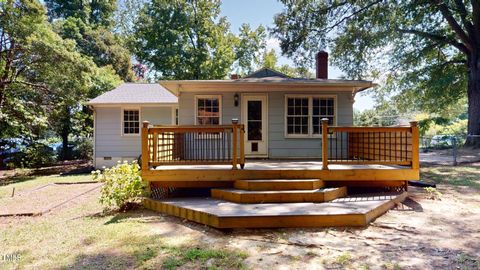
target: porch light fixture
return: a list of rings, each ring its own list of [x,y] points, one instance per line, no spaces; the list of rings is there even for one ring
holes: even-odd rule
[[[238,107],[239,103],[239,97],[238,93],[235,93],[234,98],[234,106],[237,107]]]

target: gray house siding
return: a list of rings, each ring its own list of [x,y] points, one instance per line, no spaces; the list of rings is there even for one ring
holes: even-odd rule
[[[179,125],[195,125],[195,96],[202,95],[218,95],[222,97],[222,108],[221,112],[222,124],[231,124],[232,118],[241,118],[241,109],[240,105],[237,107],[234,106],[234,93],[223,93],[219,94],[214,92],[205,92],[201,93],[181,93],[178,100],[179,112]]]
[[[285,95],[291,94],[294,95],[334,95],[337,99],[337,125],[342,126],[349,126],[353,125],[353,111],[351,93],[347,92],[326,92],[318,93],[306,92],[304,93],[283,91],[285,92],[268,92],[268,138],[269,158],[317,158],[321,157],[321,139],[317,137],[315,138],[285,138],[285,115],[284,111],[285,105]],[[193,93],[189,92],[187,93],[183,92],[179,97],[179,125],[191,125],[195,124],[195,95],[220,95],[222,98],[222,108],[221,112],[222,118],[222,124],[230,124],[232,118],[236,118],[241,119],[241,106],[234,107],[234,93],[223,93],[219,94],[212,92]]]
[[[296,157],[313,158],[320,158],[322,153],[321,150],[321,139],[317,137],[313,138],[285,138],[285,95],[293,94],[289,92],[271,92],[269,96],[269,157],[276,158],[292,158]],[[349,93],[322,92],[321,95],[334,95],[337,99],[337,125],[342,126],[349,126],[353,124],[353,110],[351,98],[351,94]],[[293,93],[296,95],[312,95],[312,93]]]
[[[141,144],[140,135],[122,135],[122,107],[95,107],[95,167],[99,168],[103,166],[109,167],[120,161],[126,160],[130,161],[137,158],[141,152]],[[128,106],[127,108],[136,108],[140,109],[140,122],[147,120],[154,125],[172,125],[172,115],[173,111],[172,106],[152,107],[142,107]]]

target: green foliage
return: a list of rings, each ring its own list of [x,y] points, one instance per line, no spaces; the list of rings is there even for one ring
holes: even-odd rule
[[[62,18],[73,17],[82,19],[87,24],[99,26],[110,26],[112,23],[112,18],[117,6],[117,0],[86,1],[82,0],[45,0],[45,3],[48,9],[48,15],[52,20]]]
[[[145,184],[142,180],[140,173],[140,168],[136,161],[130,163],[126,162],[117,164],[117,165],[111,168],[105,168],[102,173],[100,170],[92,171],[93,178],[104,183],[102,187],[100,202],[104,205],[105,209],[118,209],[122,211],[130,209],[135,204],[139,202],[142,196],[146,195]]]
[[[73,157],[76,159],[88,160],[92,160],[93,156],[93,143],[92,138],[80,137],[74,142]]]
[[[181,250],[177,250],[176,254],[170,256],[164,261],[163,266],[166,269],[175,269],[184,265],[189,262],[200,262],[202,268],[209,269],[240,269],[244,268],[243,260],[248,256],[244,253],[234,252],[226,250],[209,249],[197,247],[193,247],[187,249]]]
[[[141,62],[149,66],[156,71],[156,77],[164,79],[221,79],[226,77],[233,64],[237,59],[239,68],[251,71],[252,59],[256,57],[258,49],[264,46],[264,28],[260,27],[256,30],[252,31],[248,25],[242,25],[239,38],[230,31],[230,26],[225,17],[220,17],[220,8],[221,2],[217,0],[204,0],[194,1],[182,0],[176,1],[154,0],[143,8],[134,30],[133,46],[136,57]]]
[[[15,155],[13,159],[9,162],[8,167],[13,168],[35,168],[52,165],[56,162],[56,153],[50,147],[45,144],[41,142],[34,142],[23,148],[22,148],[20,152]]]
[[[442,195],[436,188],[432,187],[425,187],[424,189],[427,194],[428,199],[433,200],[440,200]]]
[[[480,6],[477,1],[388,1],[366,0],[355,1],[291,0],[280,0],[286,6],[282,13],[276,15],[273,35],[280,39],[283,53],[294,58],[298,65],[312,66],[315,53],[320,49],[330,48],[333,64],[337,66],[351,79],[361,79],[365,78],[382,80],[381,87],[376,89],[377,96],[394,102],[402,112],[415,111],[424,111],[441,114],[446,110],[464,105],[467,97],[470,101],[469,114],[470,121],[469,134],[480,134],[480,113],[478,106],[480,99],[480,87],[475,80],[480,76],[478,66],[479,56],[480,20],[476,20],[480,15]]]
[[[130,53],[121,39],[107,28],[94,25],[86,24],[81,18],[75,17],[69,17],[62,20],[57,20],[55,23],[55,30],[65,39],[75,40],[77,49],[81,54],[92,57],[92,58],[96,65],[100,67],[111,66],[120,77],[125,81],[134,81],[134,75],[132,69],[131,58]]]
[[[393,107],[385,104],[382,106],[377,106],[372,109],[368,109],[361,112],[357,111],[354,111],[354,126],[390,126],[399,124],[398,121],[401,118],[399,112]]]
[[[269,50],[271,51],[265,50],[263,51],[262,56],[258,61],[257,59],[257,64],[259,68],[269,68],[280,72],[286,75],[291,77],[308,78],[314,78],[313,74],[307,68],[303,67],[292,67],[286,64],[279,66],[278,63],[278,58],[277,54],[274,49]]]
[[[15,1],[0,2],[0,29],[1,33],[0,62],[0,78],[8,78],[0,80],[0,138],[9,137],[20,137],[35,140],[49,134],[50,128],[65,139],[76,128],[72,127],[77,121],[81,121],[82,117],[72,118],[83,110],[79,103],[85,102],[87,98],[112,88],[121,81],[109,66],[99,68],[90,58],[79,53],[75,42],[69,39],[64,39],[55,32],[45,16],[46,11],[39,2],[31,0]]]

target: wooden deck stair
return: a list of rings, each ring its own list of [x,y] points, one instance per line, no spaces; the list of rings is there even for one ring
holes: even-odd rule
[[[319,189],[324,187],[324,182],[318,179],[270,179],[266,180],[238,180],[234,182],[234,187],[237,189],[256,191],[281,190],[310,190]]]
[[[347,191],[346,187],[324,188],[324,182],[318,179],[275,179],[273,180],[239,180],[235,181],[233,189],[212,189],[211,194],[212,198],[238,203],[283,203],[306,202],[324,202],[347,196]]]

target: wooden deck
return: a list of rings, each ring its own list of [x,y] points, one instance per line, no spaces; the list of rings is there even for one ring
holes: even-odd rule
[[[158,200],[146,198],[144,202],[145,207],[157,211],[218,228],[264,228],[287,227],[319,227],[342,226],[365,226],[374,219],[387,211],[406,198],[407,192],[400,193],[384,193],[355,196],[349,196],[322,203],[276,203],[244,204],[234,203],[208,197],[204,198],[175,198]]]
[[[160,186],[185,187],[203,187],[230,186],[228,185],[214,182],[233,182],[237,180],[278,179],[319,179],[329,182],[347,181],[348,182],[364,182],[363,185],[372,182],[380,183],[383,182],[390,182],[384,185],[387,186],[392,185],[396,186],[403,185],[406,180],[419,180],[419,169],[414,169],[408,166],[388,165],[366,164],[330,164],[328,170],[322,169],[323,163],[317,160],[246,160],[245,168],[233,170],[230,165],[179,165],[159,166],[155,169],[142,171],[142,176],[144,180],[154,183]]]

